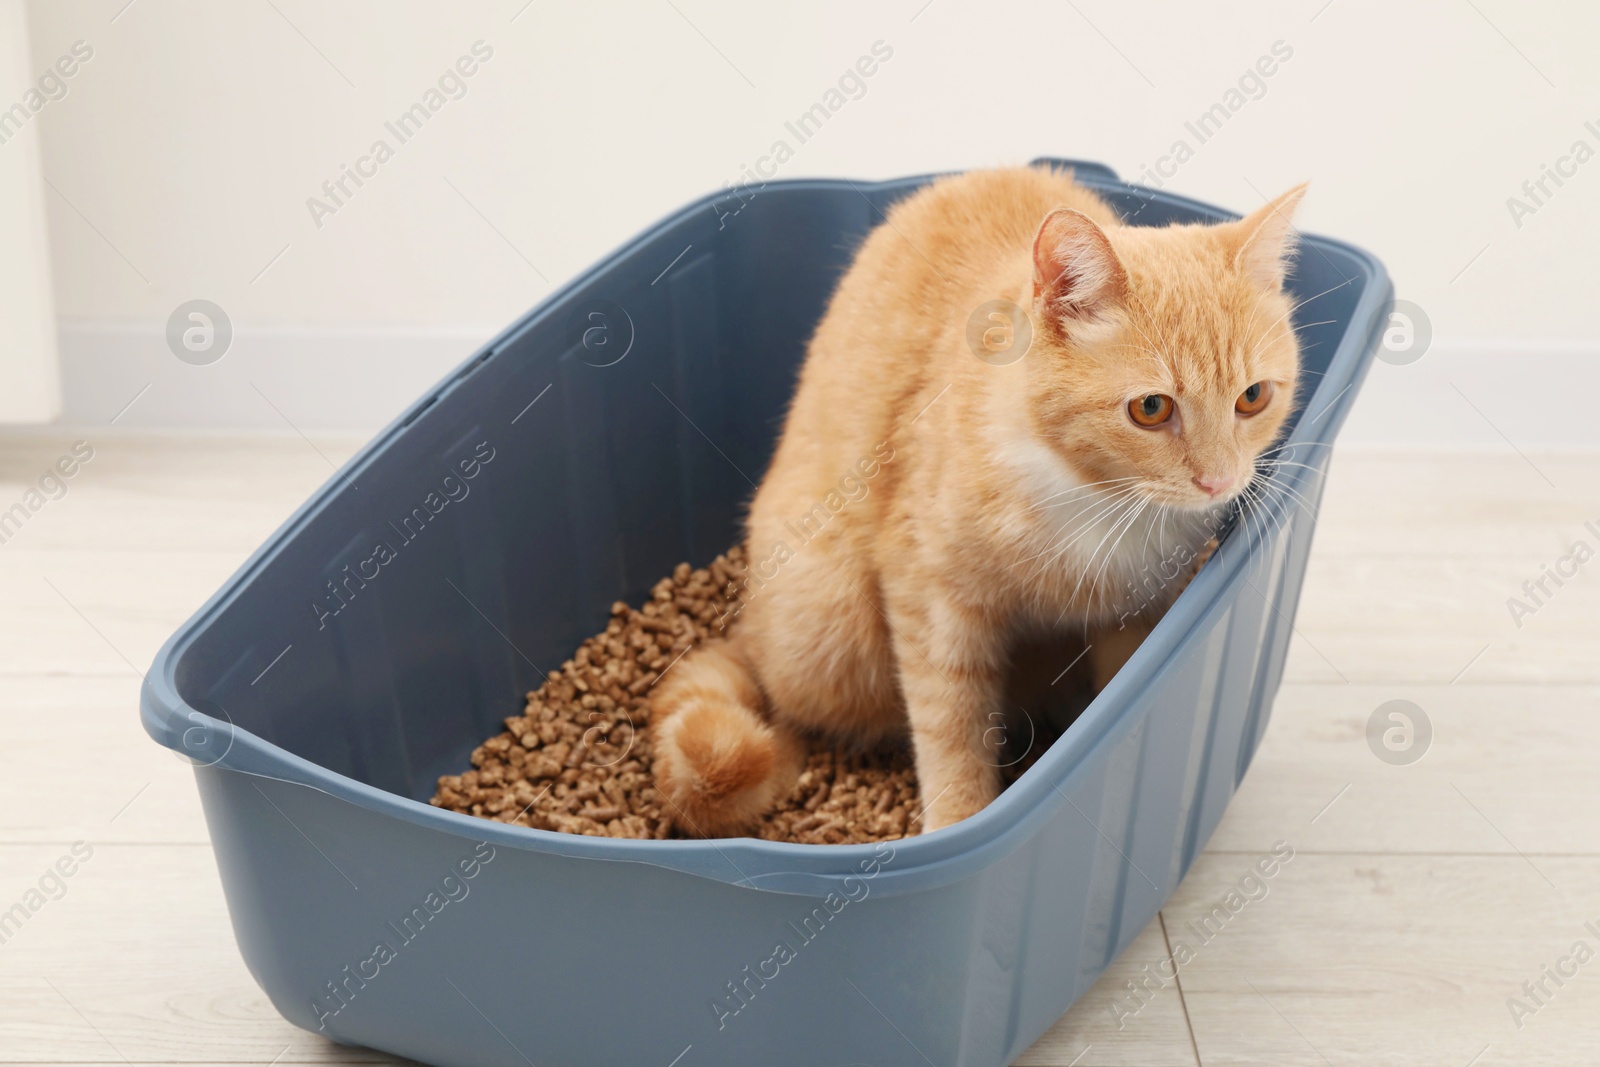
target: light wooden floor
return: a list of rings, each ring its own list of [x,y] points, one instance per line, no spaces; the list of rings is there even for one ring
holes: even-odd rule
[[[1338,455],[1325,503],[1284,686],[1260,755],[1213,841],[1167,908],[1096,987],[1018,1062],[1033,1065],[1518,1065],[1600,1063],[1600,960],[1529,999],[1521,989],[1583,942],[1599,953],[1600,869],[1600,583],[1595,559],[1518,628],[1505,602],[1580,539],[1600,550],[1600,465],[1597,455],[1515,455],[1477,456]],[[307,441],[102,439],[63,499],[47,503],[0,554],[0,911],[18,901],[81,839],[93,853],[0,952],[0,1063],[313,1063],[390,1061],[328,1044],[283,1022],[250,980],[236,952],[190,770],[144,736],[136,718],[138,677],[164,639],[331,470]],[[1435,731],[1427,756],[1409,767],[1380,762],[1365,741],[1367,719],[1381,703],[1402,697],[1423,707]],[[1280,840],[1295,857],[1204,946],[1188,930]],[[0,511],[19,499],[68,442],[33,438],[0,440]],[[1198,948],[1181,975],[1118,1025],[1115,1004],[1128,1005],[1126,983],[1184,938]],[[1517,1022],[1507,1004],[1516,995],[1532,1010]],[[336,461],[350,444],[317,442]]]

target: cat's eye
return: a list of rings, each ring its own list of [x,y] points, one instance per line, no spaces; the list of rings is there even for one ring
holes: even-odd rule
[[[1236,400],[1235,409],[1239,414],[1246,416],[1254,415],[1266,407],[1271,398],[1271,382],[1256,382],[1244,390]]]
[[[1138,426],[1152,428],[1167,422],[1171,417],[1175,408],[1174,399],[1164,394],[1149,394],[1130,401],[1128,405],[1129,416]]]

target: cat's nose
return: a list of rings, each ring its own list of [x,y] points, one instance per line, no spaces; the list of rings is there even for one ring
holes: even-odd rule
[[[1234,478],[1230,476],[1196,476],[1191,479],[1196,485],[1210,496],[1215,497],[1230,488],[1234,483]]]

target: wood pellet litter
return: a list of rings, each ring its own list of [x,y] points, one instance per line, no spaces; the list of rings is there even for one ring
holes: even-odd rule
[[[505,720],[506,729],[471,752],[472,770],[439,779],[432,805],[505,823],[576,834],[643,839],[679,837],[671,809],[653,786],[648,696],[650,688],[690,649],[706,638],[723,634],[735,620],[745,568],[744,550],[735,547],[700,570],[683,563],[653,587],[651,599],[637,610],[617,601],[605,630],[587,640],[527,698],[525,713]],[[909,747],[862,752],[821,748],[812,751],[793,791],[758,827],[754,836],[770,840],[815,844],[863,843],[897,839],[920,832],[921,803]],[[1025,757],[1002,771],[1008,785],[1047,747],[1036,742]]]

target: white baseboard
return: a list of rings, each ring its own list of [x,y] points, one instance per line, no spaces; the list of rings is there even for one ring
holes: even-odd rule
[[[1543,450],[1600,446],[1600,419],[1589,409],[1588,398],[1600,393],[1600,342],[1553,339],[1460,339],[1438,339],[1417,362],[1401,366],[1375,361],[1340,437],[1341,444],[1388,446]]]
[[[65,425],[104,426],[115,416],[118,430],[338,434],[371,435],[498,331],[488,328],[238,328],[226,356],[207,367],[185,364],[168,351],[162,323],[64,322],[60,330]],[[1341,435],[1341,443],[1357,447],[1496,448],[1546,449],[1600,446],[1600,419],[1590,409],[1588,398],[1600,394],[1600,343],[1544,339],[1438,339],[1420,360],[1402,367],[1376,361]]]

